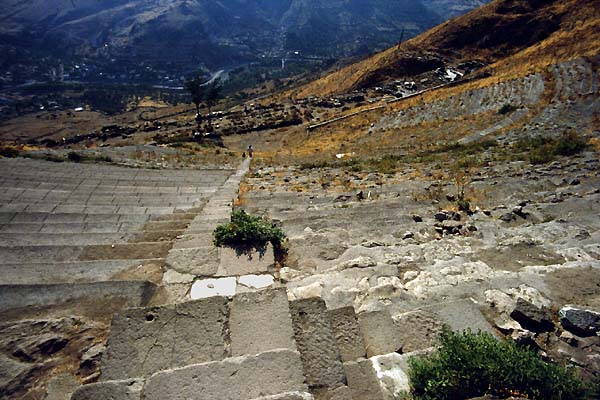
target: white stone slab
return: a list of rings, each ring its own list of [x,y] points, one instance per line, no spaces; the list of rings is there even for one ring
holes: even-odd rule
[[[190,294],[192,300],[206,298],[216,296],[233,296],[236,292],[236,277],[229,277],[230,278],[196,280],[192,286]]]

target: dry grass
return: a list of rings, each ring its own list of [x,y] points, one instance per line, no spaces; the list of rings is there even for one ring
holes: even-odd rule
[[[446,22],[400,45],[386,50],[364,60],[341,69],[311,83],[284,94],[285,97],[325,96],[336,93],[347,92],[357,87],[369,76],[390,68],[402,57],[414,57],[429,54],[443,55],[449,63],[463,60],[476,59],[493,64],[488,69],[495,77],[474,85],[484,85],[493,83],[495,78],[504,80],[541,70],[551,64],[582,56],[594,56],[600,52],[600,8],[596,0],[559,0],[547,3],[542,7],[527,14],[533,20],[560,20],[560,27],[548,37],[526,48],[516,45],[512,48],[489,48],[465,39],[463,44],[455,38],[474,34],[473,26],[490,21],[510,21],[522,16],[519,11],[501,12],[499,7],[519,5],[519,2],[507,2],[503,0],[497,0],[487,5],[462,16]]]

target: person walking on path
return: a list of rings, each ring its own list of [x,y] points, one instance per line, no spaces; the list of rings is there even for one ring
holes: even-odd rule
[[[252,158],[253,156],[253,149],[251,143],[248,147],[247,151],[249,158]]]

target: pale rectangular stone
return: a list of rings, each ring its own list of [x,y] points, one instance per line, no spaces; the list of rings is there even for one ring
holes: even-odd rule
[[[264,254],[254,251],[248,255],[227,247],[219,248],[219,267],[216,273],[217,276],[236,276],[265,273],[269,272],[274,266],[274,255],[272,246],[268,245]]]
[[[227,317],[227,299],[222,297],[212,297],[212,298],[160,307],[131,309],[115,315],[112,321],[106,353],[102,360],[102,380],[114,380],[148,376],[159,371],[197,363],[220,360],[227,356],[225,332],[225,325]]]
[[[390,314],[387,310],[367,312],[358,314],[358,320],[366,348],[368,357],[395,352],[401,349],[400,337],[397,329]]]
[[[296,346],[287,296],[285,288],[271,289],[254,292],[239,294],[234,297],[230,307],[230,319],[229,324],[232,356],[251,354],[255,354],[279,348],[284,348],[296,350]]]

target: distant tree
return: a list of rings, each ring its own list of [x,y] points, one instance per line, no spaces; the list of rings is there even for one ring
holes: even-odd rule
[[[190,94],[193,102],[195,104],[196,108],[197,115],[200,115],[200,106],[204,100],[205,94],[205,87],[199,74],[196,77],[186,80],[185,85],[186,88]]]

